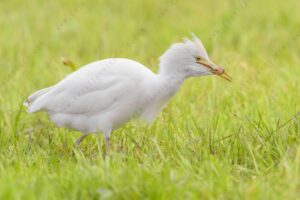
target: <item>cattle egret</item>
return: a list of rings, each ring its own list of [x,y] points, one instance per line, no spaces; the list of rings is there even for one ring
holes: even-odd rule
[[[160,58],[159,72],[156,74],[138,62],[124,58],[110,58],[94,62],[86,65],[69,75],[57,84],[47,88],[37,91],[28,97],[24,104],[28,109],[29,113],[40,111],[44,111],[48,113],[51,119],[56,125],[73,129],[83,133],[75,142],[79,145],[82,140],[90,133],[103,133],[105,138],[106,152],[109,150],[109,139],[112,131],[116,129],[133,118],[137,117],[145,121],[150,123],[179,89],[184,80],[189,77],[209,75],[217,75],[227,80],[231,80],[230,76],[226,73],[224,69],[216,65],[210,60],[203,44],[194,34],[192,39],[186,39],[182,42],[173,44]]]

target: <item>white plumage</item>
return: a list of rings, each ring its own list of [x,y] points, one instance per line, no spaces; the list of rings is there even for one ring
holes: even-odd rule
[[[28,112],[46,111],[50,116],[51,120],[57,125],[81,131],[83,134],[77,141],[77,145],[84,139],[87,134],[100,132],[104,133],[107,148],[108,150],[110,133],[134,117],[138,117],[150,123],[163,107],[176,92],[185,79],[191,76],[197,76],[215,74],[219,75],[228,80],[229,78],[222,68],[219,68],[211,62],[201,41],[194,36],[192,41],[187,39],[182,43],[173,44],[160,59],[160,69],[157,75],[143,65],[135,61],[123,58],[110,58],[88,64],[77,70],[55,85],[38,91],[29,96],[23,104],[28,107]]]

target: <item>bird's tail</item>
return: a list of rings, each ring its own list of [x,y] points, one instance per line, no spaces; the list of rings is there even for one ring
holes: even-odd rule
[[[31,113],[31,112],[35,112],[40,110],[39,106],[37,107],[34,103],[44,95],[48,93],[49,91],[53,86],[39,90],[35,92],[29,96],[27,98],[24,102],[23,105],[27,107],[28,109],[27,111]]]

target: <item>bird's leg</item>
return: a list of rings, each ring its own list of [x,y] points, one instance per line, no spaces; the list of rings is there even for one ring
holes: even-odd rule
[[[111,131],[108,131],[104,133],[105,140],[105,144],[106,150],[105,155],[109,155],[110,147],[110,135]]]
[[[105,137],[105,144],[106,150],[105,154],[108,155],[110,150],[110,138],[109,137]]]
[[[76,139],[75,143],[78,147],[82,141],[89,135],[87,134],[83,134],[77,139]]]

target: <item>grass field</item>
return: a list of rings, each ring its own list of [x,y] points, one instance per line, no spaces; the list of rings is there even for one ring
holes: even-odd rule
[[[300,189],[300,57],[300,27],[299,0],[278,1],[241,0],[221,1],[200,0],[194,1],[173,0],[167,1],[101,1],[91,0],[47,1],[35,0],[29,1],[5,0],[0,3],[0,193],[0,199],[207,199],[299,199]],[[73,70],[61,64],[61,57],[68,57],[78,66],[107,57],[126,57],[135,59],[157,72],[159,56],[172,44],[193,32],[205,43],[212,60],[226,68],[235,81],[230,83],[216,77],[193,78],[186,81],[176,96],[149,128],[134,120],[111,135],[112,153],[109,159],[103,158],[103,135],[88,137],[81,145],[79,150],[72,143],[81,134],[57,127],[50,122],[45,113],[27,114],[21,102],[32,92],[56,83]]]

